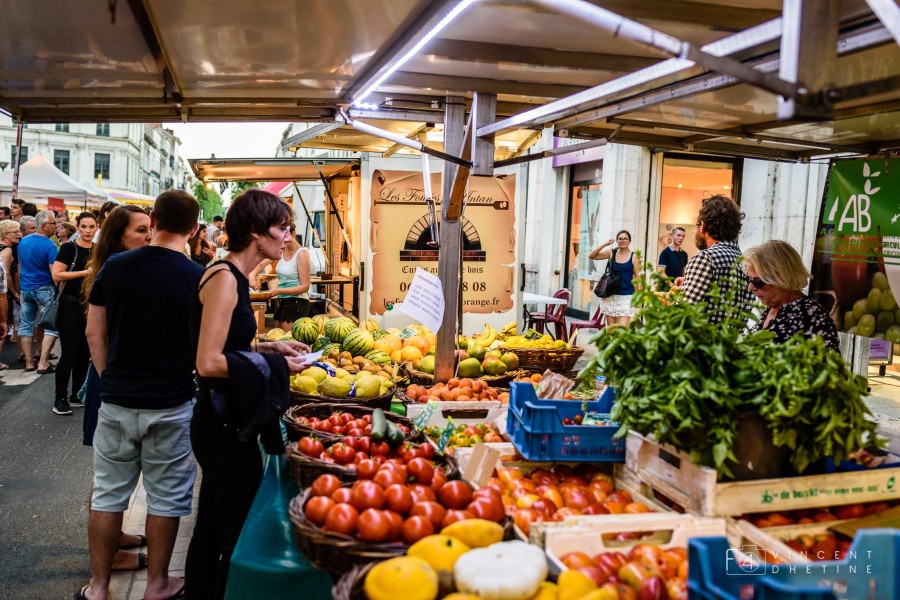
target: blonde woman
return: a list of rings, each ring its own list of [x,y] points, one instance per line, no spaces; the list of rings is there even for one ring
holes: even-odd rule
[[[0,221],[0,260],[3,264],[7,286],[7,316],[8,332],[12,333],[14,324],[18,322],[19,306],[18,269],[18,261],[15,252],[15,247],[22,238],[21,226],[17,221],[9,219]],[[7,336],[3,336],[0,340],[0,352],[2,350]],[[8,369],[8,365],[0,362],[0,370]]]

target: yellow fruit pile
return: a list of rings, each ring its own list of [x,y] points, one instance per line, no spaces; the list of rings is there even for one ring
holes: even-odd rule
[[[510,348],[524,348],[547,349],[558,349],[569,348],[570,344],[562,340],[554,340],[549,334],[544,334],[539,338],[533,339],[529,339],[523,336],[509,336],[504,343],[503,347]]]

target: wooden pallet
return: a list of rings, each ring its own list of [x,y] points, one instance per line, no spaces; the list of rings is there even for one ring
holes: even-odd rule
[[[550,561],[562,570],[566,569],[559,559],[569,553],[579,551],[591,557],[599,553],[614,551],[628,553],[634,545],[652,543],[662,548],[679,547],[686,548],[690,539],[696,537],[725,536],[736,551],[756,553],[769,556],[772,562],[783,563],[806,563],[810,561],[775,538],[747,522],[720,517],[698,517],[690,515],[667,513],[646,513],[623,519],[618,515],[606,515],[573,517],[551,527],[546,527],[544,532],[545,550]],[[603,534],[616,534],[629,532],[653,533],[648,538],[630,541],[603,540]]]
[[[718,483],[715,470],[707,467],[693,464],[687,454],[630,431],[626,440],[626,465],[617,465],[615,476],[639,487],[645,495],[662,494],[689,512],[702,516],[735,516],[750,513],[823,507],[860,502],[882,501],[900,498],[900,468],[887,468],[771,479]]]

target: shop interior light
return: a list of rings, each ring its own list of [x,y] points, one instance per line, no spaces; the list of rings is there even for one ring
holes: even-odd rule
[[[353,102],[353,106],[362,107],[362,102],[391,75],[422,50],[423,47],[476,0],[462,0],[412,47],[398,59],[367,87],[362,90],[360,94]]]
[[[730,186],[728,185],[723,185],[723,189],[725,190],[729,190],[730,188]]]
[[[679,183],[678,185],[677,183],[677,188],[682,188],[683,186],[683,184]]]

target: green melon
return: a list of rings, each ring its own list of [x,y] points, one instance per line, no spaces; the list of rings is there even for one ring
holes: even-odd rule
[[[383,329],[376,329],[376,330],[372,332],[373,339],[376,340],[380,339],[386,336],[391,335],[387,330]]]
[[[319,334],[318,330],[318,326],[312,319],[307,317],[308,318],[301,318],[295,321],[291,329],[291,336],[296,340],[306,344],[311,344],[316,341]]]
[[[386,352],[379,350],[371,350],[370,352],[366,353],[364,357],[369,360],[370,360],[376,364],[383,365],[392,363],[389,356]]]
[[[331,342],[328,337],[324,336],[319,336],[313,343],[311,346],[311,351],[316,352],[322,350],[327,346],[331,344]]]
[[[349,332],[344,338],[342,342],[343,349],[349,352],[354,356],[363,356],[373,349],[374,340],[372,336],[367,330],[360,328],[356,328]]]
[[[355,324],[351,319],[344,317],[337,317],[327,321],[324,328],[325,335],[334,343],[343,343],[344,338],[352,331],[357,328]]]
[[[323,357],[326,357],[334,350],[340,353],[341,349],[341,345],[336,343],[329,343],[322,347],[321,349],[323,353]]]

